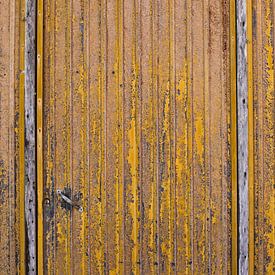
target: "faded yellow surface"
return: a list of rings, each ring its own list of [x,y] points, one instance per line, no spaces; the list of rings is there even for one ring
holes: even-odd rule
[[[250,79],[249,116],[249,135],[250,139],[249,162],[249,178],[250,190],[255,191],[250,196],[250,219],[249,223],[250,229],[250,237],[249,241],[252,246],[250,246],[250,274],[270,274],[274,273],[275,259],[274,251],[275,241],[275,219],[274,215],[275,211],[274,174],[275,169],[274,160],[274,116],[275,112],[274,95],[274,25],[275,21],[274,12],[275,10],[274,1],[268,0],[263,1],[251,1],[250,22],[251,32],[249,37],[251,46],[249,65],[251,75]]]
[[[0,115],[0,215],[1,219],[0,224],[0,274],[25,274],[25,244],[24,207],[24,48],[24,42],[25,38],[24,34],[25,26],[24,22],[25,10],[25,1],[2,1],[0,11]]]
[[[235,259],[231,253],[232,247],[236,249],[236,235],[236,207],[231,213],[232,199],[236,204],[236,181],[235,80],[234,35],[234,2],[210,1],[206,2],[186,0],[153,1],[133,0],[129,1],[115,0],[98,1],[78,0],[72,1],[44,0],[43,13],[44,26],[42,67],[39,72],[43,69],[43,84],[38,95],[43,101],[42,106],[38,105],[38,119],[43,107],[43,121],[37,120],[43,131],[41,143],[43,150],[40,165],[40,201],[43,205],[43,229],[37,233],[43,237],[39,250],[43,244],[44,262],[38,266],[46,273],[67,274],[168,274],[177,272],[181,274],[207,274],[232,273],[236,270]],[[69,207],[56,194],[58,188],[83,206],[83,214]]]
[[[37,0],[37,122],[38,274],[147,274],[236,274],[237,266],[236,88],[235,1],[151,0],[112,0],[100,1],[78,0],[69,1],[53,0]],[[275,2],[270,0],[247,0],[249,167],[249,274],[272,274],[275,264],[274,241],[274,110],[274,18]],[[1,1],[0,17],[0,274],[25,274],[24,177],[24,82],[25,0]],[[59,188],[85,209],[81,213],[65,204],[57,194]]]

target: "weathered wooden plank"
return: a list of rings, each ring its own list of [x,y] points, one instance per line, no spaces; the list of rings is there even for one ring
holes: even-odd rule
[[[237,5],[238,72],[238,160],[239,170],[238,174],[239,182],[239,274],[272,273],[274,266],[274,187],[274,137],[274,41],[273,37],[274,27],[274,6],[272,1],[239,1]]]
[[[124,102],[123,109],[124,115],[123,119],[124,129],[124,166],[125,194],[124,192],[125,202],[124,216],[125,222],[125,256],[124,261],[126,273],[138,273],[140,270],[140,245],[139,240],[140,198],[140,177],[139,172],[140,160],[139,156],[140,152],[140,140],[139,136],[140,132],[140,122],[139,118],[140,110],[140,62],[138,52],[138,34],[139,36],[138,21],[140,10],[137,1],[124,1],[124,36],[123,40],[124,50],[124,56],[123,60],[124,64]]]
[[[102,114],[101,110],[102,104],[102,85],[104,55],[101,54],[102,44],[102,23],[101,6],[99,2],[94,5],[90,3],[88,11],[89,17],[87,46],[88,54],[88,85],[89,119],[89,154],[88,158],[89,166],[89,210],[89,232],[91,232],[89,239],[90,274],[102,274],[104,269],[104,241],[102,221],[102,208],[103,202],[101,197],[103,189],[101,188],[102,180],[101,174],[103,163],[101,162],[102,150]]]
[[[228,68],[230,64],[229,54],[230,52],[230,45],[229,38],[230,30],[228,27],[230,23],[229,19],[231,15],[230,8],[225,2],[217,1],[209,1],[209,20],[209,43],[209,59],[204,66],[209,66],[209,79],[208,81],[209,89],[205,96],[206,105],[205,109],[206,113],[205,116],[209,117],[205,127],[208,127],[208,136],[207,140],[209,144],[206,147],[208,151],[209,171],[208,170],[209,182],[209,221],[210,219],[209,227],[210,235],[209,237],[210,273],[222,273],[224,274],[232,272],[232,268],[229,264],[231,256],[231,225],[232,221],[230,216],[231,206],[231,197],[228,197],[232,190],[231,179],[232,152],[228,151],[228,146],[231,142],[230,137],[228,134],[231,128],[228,111],[230,110],[231,92],[234,92],[231,86],[230,79],[235,77]]]
[[[230,92],[231,106],[230,114],[228,117],[228,121],[230,121],[230,126],[228,130],[228,136],[230,136],[230,144],[229,148],[231,155],[231,163],[230,167],[231,175],[231,207],[228,208],[231,213],[231,239],[232,243],[231,250],[231,261],[232,262],[228,261],[228,266],[231,266],[231,270],[234,275],[238,274],[238,171],[237,160],[238,156],[237,151],[238,147],[237,140],[237,91],[236,74],[237,64],[236,59],[237,55],[236,50],[236,9],[236,4],[235,0],[231,0],[230,3],[230,78],[231,86],[230,84],[231,94]]]
[[[1,28],[0,35],[0,75],[1,79],[0,86],[1,91],[0,98],[0,179],[1,193],[0,200],[0,213],[2,222],[1,223],[0,231],[1,235],[0,242],[0,266],[3,272],[9,273],[15,271],[15,267],[12,262],[15,258],[15,244],[13,241],[14,236],[12,235],[14,226],[12,223],[15,217],[14,209],[12,209],[14,203],[13,199],[14,195],[14,160],[12,159],[15,152],[13,143],[14,137],[14,129],[13,125],[14,117],[14,99],[12,95],[16,85],[14,78],[14,72],[10,69],[14,67],[14,55],[12,51],[15,50],[14,39],[9,32],[10,29],[14,34],[15,28],[9,17],[13,15],[9,13],[10,7],[10,2],[4,2],[0,12],[0,24]]]
[[[43,226],[44,222],[43,211],[43,204],[47,205],[49,203],[49,199],[44,197],[43,190],[44,186],[43,175],[43,117],[43,57],[44,59],[43,50],[43,34],[44,36],[43,28],[44,30],[43,21],[43,0],[37,0],[37,38],[36,42],[37,48],[36,55],[37,53],[37,72],[36,77],[37,83],[36,118],[36,123],[37,144],[36,148],[37,160],[37,221],[37,274],[43,274],[44,250],[44,233]]]
[[[238,198],[239,214],[238,221],[239,257],[238,261],[239,265],[239,274],[247,274],[248,270],[248,197],[248,119],[248,110],[247,106],[248,96],[247,92],[248,87],[247,76],[247,32],[246,1],[237,1],[236,7],[237,25],[237,91],[238,125]]]
[[[118,223],[120,214],[118,193],[121,182],[121,161],[122,153],[120,140],[122,135],[121,119],[120,96],[122,90],[119,84],[120,72],[119,63],[120,65],[118,42],[120,38],[120,35],[118,27],[119,14],[118,12],[117,1],[108,0],[106,8],[107,10],[107,26],[106,63],[106,73],[107,77],[106,82],[106,133],[106,171],[106,221],[108,221],[106,228],[107,255],[106,262],[106,268],[112,274],[119,274],[119,223]]]
[[[44,254],[45,256],[43,268],[45,273],[53,274],[54,266],[54,252],[55,242],[51,241],[55,239],[55,225],[53,219],[55,199],[55,194],[52,188],[54,186],[53,153],[54,149],[52,128],[54,130],[53,117],[53,108],[54,104],[53,95],[53,68],[49,65],[53,62],[54,37],[54,33],[49,31],[49,27],[54,28],[53,20],[54,14],[53,16],[54,9],[50,2],[44,2],[44,16],[43,21],[45,25],[45,28],[43,32],[44,40],[44,47],[45,49],[43,59],[43,72],[44,70],[43,77],[44,103],[47,102],[47,104],[43,104],[43,137],[43,154],[42,156],[44,160],[43,170],[45,171],[43,174],[43,197],[49,202],[43,206],[44,232]],[[66,273],[66,258],[64,258],[63,268]],[[41,198],[39,198],[40,202]]]
[[[26,271],[26,243],[25,219],[25,112],[24,114],[25,102],[25,14],[25,1],[20,1],[19,10],[20,10],[19,15],[20,20],[19,43],[20,47],[19,54],[20,57],[19,60],[20,73],[19,78],[19,118],[17,128],[18,126],[19,136],[18,140],[19,142],[19,169],[18,173],[19,183],[19,204],[19,217],[20,236],[19,240],[21,244],[20,251],[21,256],[20,259],[20,273],[21,271],[24,275]]]
[[[49,171],[47,174],[49,185],[47,192],[51,197],[50,204],[47,208],[55,210],[55,215],[48,215],[49,223],[46,238],[52,236],[53,238],[48,244],[51,251],[49,259],[48,272],[56,272],[57,274],[68,273],[72,273],[72,259],[71,255],[72,245],[72,218],[71,207],[63,202],[61,198],[57,194],[57,190],[63,191],[68,197],[72,198],[73,196],[74,175],[72,150],[73,142],[73,95],[75,94],[72,76],[74,71],[72,60],[73,37],[72,33],[73,23],[73,1],[66,2],[65,1],[45,1],[45,4],[51,6],[46,15],[51,28],[50,39],[51,46],[50,57],[50,62],[47,62],[47,66],[45,72],[49,73],[50,81],[50,90],[44,89],[49,92],[50,100],[50,117],[48,121],[54,129],[60,129],[57,131],[50,131],[48,139],[49,147],[48,151],[50,155],[46,159],[46,166]]]
[[[157,272],[157,252],[155,239],[156,233],[156,149],[157,144],[156,139],[156,125],[155,123],[157,115],[157,95],[156,97],[155,78],[156,52],[154,48],[155,41],[153,41],[154,29],[153,1],[146,1],[139,1],[140,9],[139,19],[140,21],[140,41],[139,45],[140,57],[140,86],[142,102],[140,111],[142,115],[141,129],[142,129],[140,138],[141,154],[140,174],[141,180],[141,219],[140,224],[141,228],[140,232],[141,254],[141,273],[146,274],[152,274]]]
[[[158,227],[159,249],[158,270],[160,274],[171,274],[175,268],[174,256],[174,244],[173,217],[172,208],[174,203],[171,198],[173,181],[172,175],[174,158],[172,146],[173,143],[172,136],[174,116],[172,116],[173,108],[172,96],[174,96],[174,78],[172,78],[170,73],[173,65],[172,55],[173,49],[171,46],[172,41],[170,41],[172,33],[170,24],[173,19],[170,10],[171,1],[158,1],[156,12],[157,19],[158,59],[158,82],[157,93],[158,99],[157,103],[158,123],[157,136],[158,134],[158,186],[157,190],[158,194],[158,204],[159,210]]]
[[[65,67],[71,74],[71,108],[70,112],[71,120],[71,146],[70,151],[71,163],[71,186],[72,190],[71,195],[72,199],[77,201],[85,210],[82,214],[77,211],[72,211],[71,217],[72,221],[71,236],[71,249],[73,254],[71,256],[71,272],[75,274],[79,273],[86,274],[88,269],[87,261],[88,259],[86,252],[87,246],[87,202],[87,164],[87,117],[88,113],[87,106],[87,92],[86,88],[87,78],[87,67],[86,44],[85,21],[87,21],[85,10],[85,5],[83,0],[73,0],[71,9],[72,22],[70,47],[72,47],[71,56],[71,67]],[[66,124],[66,117],[64,121]]]
[[[209,258],[209,215],[210,211],[209,196],[209,161],[205,158],[210,154],[208,144],[206,139],[208,135],[208,129],[205,127],[207,118],[205,115],[205,98],[209,96],[209,88],[208,84],[209,78],[208,57],[209,48],[208,41],[209,30],[208,17],[203,16],[207,11],[208,5],[204,5],[203,1],[192,1],[191,8],[191,16],[192,54],[191,58],[192,66],[191,79],[192,77],[191,85],[192,97],[191,102],[192,138],[192,159],[191,166],[192,176],[191,180],[192,196],[191,202],[192,242],[192,268],[195,273],[205,273],[208,266]],[[205,31],[203,26],[205,26]]]
[[[211,1],[204,3],[197,1],[192,1],[191,28],[192,32],[191,81],[191,106],[192,152],[191,169],[192,175],[191,179],[192,239],[192,268],[195,273],[220,272],[231,272],[231,266],[227,264],[231,256],[231,219],[228,215],[231,210],[231,198],[225,194],[231,193],[231,153],[228,149],[231,143],[228,133],[231,125],[228,114],[231,107],[231,96],[230,71],[226,69],[230,66],[229,55],[229,37],[230,33],[229,24],[230,7],[226,3],[218,1]]]
[[[24,116],[24,65],[25,43],[25,24],[24,20],[25,12],[25,8],[24,1],[2,1],[0,12],[0,116],[0,214],[1,218],[0,231],[0,272],[4,274],[14,274],[16,273],[25,274],[25,225],[24,202]]]
[[[275,112],[274,89],[274,49],[275,45],[274,36],[275,12],[274,1],[269,0],[263,1],[253,1],[249,1],[250,5],[248,15],[250,34],[248,38],[250,45],[248,54],[249,96],[249,111],[248,116],[249,126],[249,186],[250,190],[249,199],[249,209],[250,213],[249,228],[249,241],[250,245],[249,254],[249,274],[270,274],[274,273],[275,259],[275,252],[274,248],[275,242],[275,211],[274,207],[275,203],[274,174],[275,170],[274,151],[274,122]]]
[[[192,155],[187,153],[191,151],[190,140],[190,122],[191,114],[190,109],[191,97],[187,95],[190,90],[190,73],[188,45],[187,41],[191,22],[187,20],[190,13],[189,1],[177,1],[174,2],[176,7],[175,14],[175,70],[176,92],[175,105],[176,111],[175,113],[176,119],[175,123],[176,131],[175,135],[176,149],[175,163],[176,167],[176,206],[176,240],[176,271],[181,274],[183,273],[187,274],[192,272],[191,269],[191,222],[190,218],[191,210],[191,170],[188,164]]]
[[[25,117],[25,213],[26,225],[27,261],[28,265],[27,269],[29,274],[36,274],[36,111],[36,55],[36,2],[32,0],[26,0],[25,41]]]
[[[25,45],[24,41],[25,27],[24,21],[25,11],[24,1],[14,1],[1,1],[0,16],[0,214],[1,218],[0,229],[0,274],[25,274],[25,231],[24,198],[24,55]]]
[[[44,197],[49,199],[49,206],[44,206],[45,234],[45,272],[50,273],[72,272],[97,273],[162,273],[167,274],[177,272],[231,272],[231,242],[231,150],[231,86],[233,82],[230,77],[231,63],[229,59],[230,23],[230,7],[228,2],[202,3],[198,1],[143,1],[80,1],[74,2],[46,1],[44,17],[45,26],[44,77],[44,171],[45,180]],[[56,189],[70,187],[72,197],[80,191],[84,210],[82,214],[63,203],[56,195]]]

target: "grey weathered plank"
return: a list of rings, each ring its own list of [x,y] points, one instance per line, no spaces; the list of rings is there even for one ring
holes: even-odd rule
[[[28,274],[36,274],[36,190],[36,167],[35,134],[36,134],[35,127],[35,99],[36,59],[36,0],[27,0],[26,4],[25,47],[25,209],[27,237],[27,264]]]
[[[237,118],[238,124],[238,194],[239,192],[238,201],[239,212],[238,219],[239,247],[239,256],[238,260],[239,268],[239,274],[248,274],[248,179],[247,175],[248,165],[248,111],[247,102],[248,96],[247,89],[248,91],[247,76],[247,35],[246,28],[247,24],[246,9],[246,0],[237,0],[236,4],[237,6],[237,108],[238,114]]]

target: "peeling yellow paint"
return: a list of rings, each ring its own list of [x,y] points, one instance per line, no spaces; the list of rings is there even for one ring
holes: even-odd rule
[[[137,100],[138,70],[138,66],[136,63],[135,57],[136,55],[133,50],[133,70],[132,89],[131,118],[130,123],[130,127],[128,131],[129,151],[127,160],[130,166],[131,183],[130,184],[129,191],[131,198],[130,210],[129,208],[132,221],[132,229],[131,238],[133,243],[132,258],[132,267],[134,275],[139,271],[137,267],[139,248],[138,241],[138,219],[139,215],[138,206],[137,199],[138,201],[138,195],[137,191],[138,185],[138,154],[137,131],[138,131],[137,126],[137,120],[136,116],[137,112]]]
[[[25,53],[25,26],[24,22],[25,14],[25,0],[20,0],[20,13],[19,11],[20,18],[20,32],[19,30],[20,36],[20,61],[19,92],[20,92],[19,99],[19,187],[19,205],[20,209],[19,214],[20,214],[19,223],[19,239],[21,244],[20,249],[20,264],[17,270],[21,274],[25,275],[25,263],[26,259],[25,250],[25,186],[25,157],[24,153],[25,143],[25,138],[24,107],[24,100],[25,90],[24,92],[25,86],[24,87],[25,79],[25,73],[24,75],[25,65],[24,59]]]
[[[44,239],[44,271],[48,273],[61,272],[101,274],[105,273],[116,274],[130,273],[135,274],[151,273],[168,274],[231,272],[230,230],[231,224],[229,192],[231,187],[231,176],[229,170],[231,155],[228,149],[235,140],[228,131],[233,122],[228,120],[232,110],[231,99],[231,81],[227,47],[230,39],[228,3],[218,8],[212,5],[203,5],[199,2],[174,0],[164,1],[99,1],[93,4],[88,1],[77,0],[67,3],[45,1],[44,27],[44,91],[43,105],[44,111],[44,195],[53,200],[45,212]],[[71,197],[80,192],[82,196],[83,213],[62,208],[61,199],[55,195],[57,188],[71,187]],[[211,112],[219,113],[222,105],[223,115],[211,120]],[[217,97],[215,105],[211,106],[211,98]],[[204,29],[208,22],[213,27]],[[215,55],[221,59],[216,63]],[[210,143],[210,135],[214,136]]]
[[[273,39],[272,34],[274,30],[274,22],[271,21],[272,15],[271,7],[273,2],[270,0],[266,0],[265,3],[266,12],[265,15],[265,28],[266,42],[265,46],[266,54],[266,62],[267,84],[267,90],[265,96],[265,101],[261,104],[264,104],[264,114],[266,123],[265,124],[264,132],[267,149],[274,152],[274,50]],[[275,182],[273,175],[274,177],[274,156],[271,155],[271,162],[273,160],[273,164],[271,163],[269,168],[267,165],[266,169],[271,169],[267,172],[272,176],[264,183],[269,185],[268,189],[272,192],[268,196],[268,203],[265,207],[265,217],[267,226],[271,228],[266,230],[266,238],[267,246],[266,244],[267,252],[266,250],[267,255],[266,256],[269,260],[264,269],[267,274],[271,274],[274,270],[275,252],[274,246],[275,246],[275,213],[274,209],[275,201],[274,182]]]

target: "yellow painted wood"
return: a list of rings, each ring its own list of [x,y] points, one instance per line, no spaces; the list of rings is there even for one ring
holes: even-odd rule
[[[0,274],[25,274],[25,238],[24,179],[24,73],[25,25],[24,20],[25,12],[24,1],[5,1],[1,3],[0,16],[0,24],[1,28],[0,37],[0,214],[1,218],[0,229]]]
[[[275,110],[274,106],[274,47],[275,43],[274,38],[274,1],[268,0],[263,1],[253,1],[249,2],[248,24],[248,62],[249,84],[248,113],[249,129],[249,176],[248,174],[250,192],[249,195],[249,208],[250,212],[249,229],[249,274],[270,274],[274,273],[274,265],[275,259],[274,250],[275,238],[274,230],[275,226],[274,207],[275,203],[274,184],[274,114]]]
[[[230,252],[237,248],[236,227],[236,189],[236,114],[235,22],[231,18],[235,16],[234,3],[222,3],[218,1],[153,1],[135,0],[127,1],[115,0],[96,1],[80,0],[75,1],[43,0],[44,11],[43,15],[44,33],[38,40],[38,49],[43,55],[38,63],[38,144],[38,175],[39,185],[38,194],[41,208],[43,202],[43,234],[38,227],[38,237],[40,241],[39,256],[44,258],[44,262],[40,259],[39,270],[46,273],[99,274],[109,273],[118,274],[222,273],[233,273],[236,268],[236,257]],[[84,207],[83,214],[66,204],[57,193],[58,189],[64,190],[65,194]],[[41,81],[43,75],[43,98]],[[44,134],[39,132],[41,126]]]
[[[89,241],[89,255],[93,252],[94,257],[90,257],[90,274],[102,274],[104,266],[104,230],[102,221],[103,215],[103,200],[101,199],[101,195],[104,190],[101,186],[102,178],[102,165],[103,165],[101,156],[103,155],[102,134],[102,125],[103,118],[102,109],[103,69],[104,56],[101,50],[104,44],[102,40],[101,29],[104,24],[100,23],[102,16],[103,7],[101,11],[99,3],[93,5],[90,2],[88,8],[89,20],[88,29],[89,29],[87,42],[88,64],[88,99],[90,112],[89,117],[88,131],[89,135],[89,181],[88,183],[90,196],[88,209],[89,213],[89,232],[97,232],[97,234],[90,234]],[[94,40],[90,38],[94,36]]]
[[[155,241],[156,231],[156,185],[157,181],[156,170],[156,127],[155,123],[157,115],[157,99],[154,79],[156,74],[156,59],[154,55],[155,50],[152,32],[154,28],[153,19],[152,18],[154,11],[153,1],[146,1],[148,2],[143,2],[142,9],[140,9],[140,15],[144,19],[142,25],[140,25],[141,30],[140,37],[140,60],[142,60],[140,71],[140,84],[142,103],[141,107],[142,119],[141,124],[143,129],[141,139],[146,146],[142,146],[140,154],[142,159],[140,165],[140,174],[142,181],[140,198],[143,202],[143,215],[141,216],[140,227],[143,228],[140,235],[141,257],[143,260],[139,271],[145,274],[156,273],[157,269],[155,263],[157,260],[157,246]]]
[[[254,137],[253,128],[254,121],[253,104],[253,51],[252,47],[253,39],[252,35],[253,31],[252,16],[252,1],[248,0],[247,3],[247,64],[248,98],[248,175],[248,183],[249,189],[248,193],[249,203],[249,218],[249,249],[248,253],[249,261],[249,274],[254,274],[254,255],[255,251],[254,224],[254,171],[254,150],[253,141]]]
[[[236,64],[235,2],[221,3],[217,1],[180,1],[108,0],[95,2],[86,0],[64,2],[57,0],[39,0],[37,18],[37,109],[38,273],[102,274],[108,272],[112,274],[195,273],[237,273],[237,227]],[[270,0],[258,1],[247,1],[249,166],[249,273],[272,273],[274,264],[274,88],[274,2]],[[1,187],[0,210],[4,221],[1,225],[1,272],[25,274],[24,169],[24,75],[25,1],[9,1],[1,11],[1,56],[0,145]],[[58,189],[64,190],[66,194],[83,206],[85,212],[81,213],[67,206],[57,194]]]
[[[230,61],[230,72],[231,88],[231,112],[229,118],[231,125],[231,129],[228,134],[231,142],[231,180],[232,196],[231,209],[232,247],[232,253],[231,266],[233,275],[238,275],[238,181],[237,183],[238,178],[237,173],[238,175],[237,160],[238,156],[237,151],[237,99],[236,82],[237,78],[236,69],[236,59],[237,55],[236,50],[236,20],[235,22],[236,14],[236,4],[235,0],[231,0],[230,3]]]
[[[25,159],[24,155],[25,147],[25,134],[24,111],[24,99],[25,91],[24,93],[25,79],[24,71],[25,69],[25,8],[25,0],[20,0],[19,9],[19,29],[20,27],[19,36],[19,43],[20,47],[19,54],[19,74],[20,72],[19,79],[19,124],[18,128],[19,132],[19,184],[19,212],[19,230],[20,232],[18,241],[21,244],[20,249],[20,263],[19,274],[25,274],[26,255],[25,254],[25,168]]]

